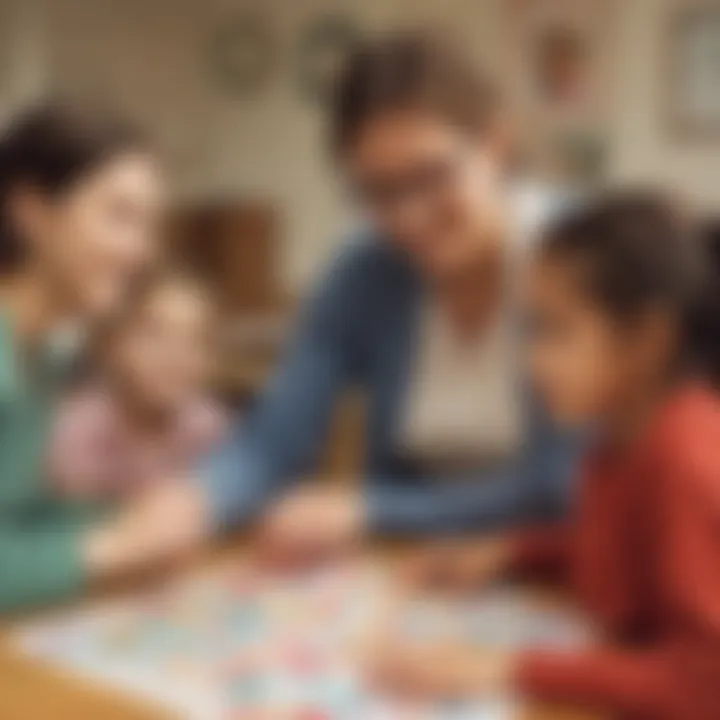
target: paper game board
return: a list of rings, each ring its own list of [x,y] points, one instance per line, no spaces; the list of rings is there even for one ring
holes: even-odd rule
[[[516,716],[516,702],[507,698],[432,706],[406,705],[373,696],[365,690],[357,665],[357,648],[376,628],[390,587],[383,574],[364,565],[327,570],[292,579],[269,578],[237,564],[123,601],[35,621],[19,631],[17,639],[23,651],[52,665],[111,686],[154,703],[187,720],[485,720],[510,720]],[[587,630],[578,622],[559,613],[535,611],[516,598],[501,592],[461,604],[416,602],[404,609],[394,630],[422,642],[456,635],[490,645],[507,647],[548,642],[574,645],[587,641]]]

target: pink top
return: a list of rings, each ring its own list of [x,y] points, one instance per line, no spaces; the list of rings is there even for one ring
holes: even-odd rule
[[[188,474],[200,457],[221,440],[227,425],[227,418],[220,405],[207,398],[202,398],[188,404],[164,432],[151,438],[143,436],[129,427],[110,394],[100,388],[91,388],[77,394],[66,401],[61,409],[51,440],[49,459],[51,477],[63,494],[91,497],[119,497],[145,489],[152,483]]]

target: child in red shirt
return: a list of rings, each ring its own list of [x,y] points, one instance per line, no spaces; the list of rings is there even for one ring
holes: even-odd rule
[[[530,366],[537,390],[557,420],[572,425],[594,425],[595,431],[572,516],[561,526],[529,529],[468,546],[441,551],[418,567],[450,582],[483,582],[502,572],[530,573],[563,581],[607,635],[607,644],[581,651],[530,650],[501,655],[462,647],[381,650],[370,669],[380,683],[424,695],[471,695],[514,689],[526,697],[594,707],[634,720],[715,720],[720,717],[720,400],[708,386],[720,373],[720,302],[707,277],[719,264],[667,203],[658,197],[634,195],[605,200],[564,220],[546,237],[533,268],[529,291],[531,326]]]

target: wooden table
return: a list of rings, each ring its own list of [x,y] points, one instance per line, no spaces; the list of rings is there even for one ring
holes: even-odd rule
[[[23,655],[11,644],[11,634],[21,621],[28,621],[27,616],[0,624],[0,720],[172,720],[173,716],[162,710],[139,701],[107,687],[47,666]],[[523,720],[599,720],[596,715],[551,708],[532,708],[527,711]],[[198,562],[201,568],[229,555],[242,553],[243,540],[235,540],[227,547],[212,550]],[[91,595],[92,599],[117,592],[127,592],[127,587],[111,589],[98,587]]]

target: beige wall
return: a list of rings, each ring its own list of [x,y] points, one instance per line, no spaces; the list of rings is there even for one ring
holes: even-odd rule
[[[677,189],[710,209],[720,213],[720,137],[713,141],[683,140],[669,132],[666,116],[662,113],[667,101],[666,49],[673,8],[683,4],[681,0],[632,0],[623,3],[617,31],[619,51],[617,73],[616,109],[612,131],[613,147],[611,170],[613,177],[623,180],[662,182]]]
[[[213,85],[204,65],[207,37],[232,7],[243,6],[240,2],[209,0],[94,2],[90,0],[65,0],[53,7],[54,84],[69,87],[112,87],[117,98],[154,125],[181,158],[177,189],[188,196],[245,193],[274,200],[281,209],[285,243],[284,275],[293,287],[302,286],[338,241],[347,225],[343,194],[323,145],[322,118],[316,107],[299,97],[288,68],[293,41],[304,24],[322,10],[343,7],[365,26],[374,27],[431,12],[441,17],[463,18],[474,48],[485,48],[492,38],[492,25],[485,18],[493,8],[490,3],[474,0],[449,0],[443,3],[420,0],[364,0],[359,2],[336,0],[264,0],[266,11],[274,16],[277,31],[285,47],[284,66],[269,88],[260,97],[246,100],[229,97]]]
[[[322,120],[316,109],[299,98],[287,68],[293,40],[304,23],[322,9],[342,8],[370,28],[391,23],[429,18],[456,27],[481,59],[499,67],[503,41],[501,20],[503,0],[253,0],[274,16],[284,55],[282,67],[269,88],[253,101],[230,98],[214,86],[204,64],[207,36],[230,8],[244,5],[242,0],[45,0],[45,15],[25,17],[14,40],[10,76],[0,75],[0,85],[6,98],[11,87],[15,98],[26,84],[76,90],[100,89],[148,122],[162,137],[177,161],[172,174],[178,193],[189,196],[245,194],[274,200],[283,213],[284,275],[292,287],[301,288],[333,248],[347,222],[347,211],[322,145]],[[615,102],[610,131],[611,175],[619,180],[663,180],[709,206],[720,207],[720,144],[686,145],[670,138],[662,124],[662,47],[670,4],[683,0],[618,0],[614,46]],[[14,0],[15,7],[32,5],[32,0]]]

